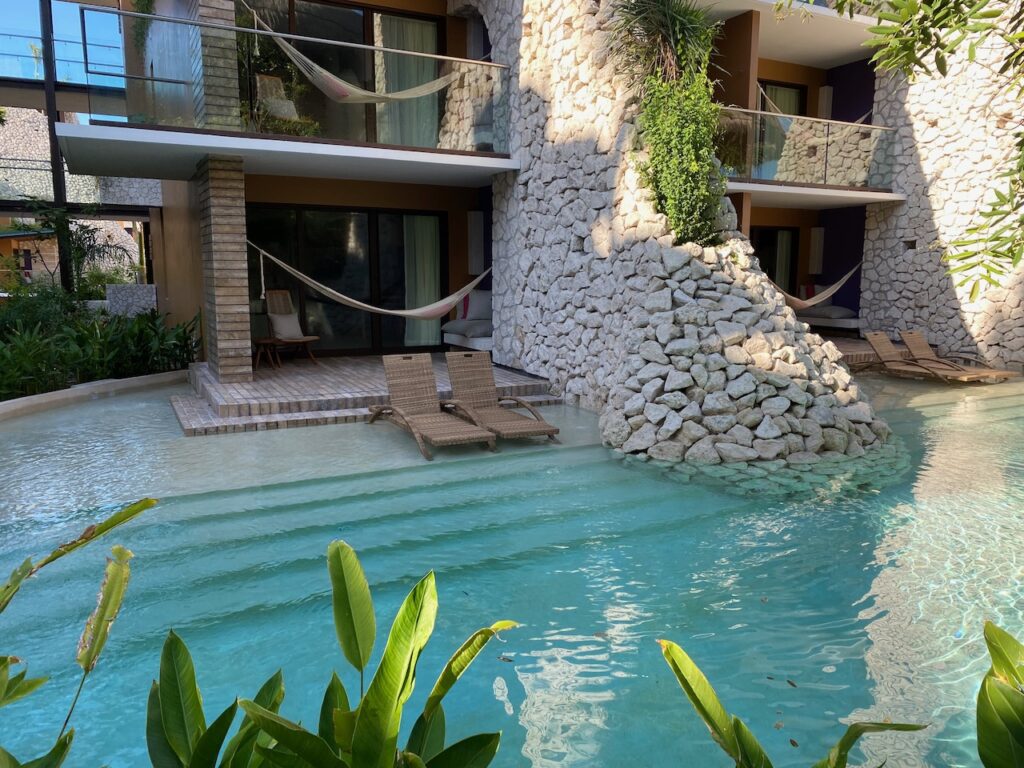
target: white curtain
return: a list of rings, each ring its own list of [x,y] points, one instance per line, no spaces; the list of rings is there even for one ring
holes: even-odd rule
[[[435,216],[404,215],[403,219],[404,235],[404,244],[406,307],[421,307],[436,301],[440,298],[440,243],[439,218]],[[440,324],[439,320],[421,320],[405,319],[404,342],[406,346],[422,346],[435,345],[441,343]]]
[[[784,229],[777,232],[776,264],[774,282],[786,290],[790,290],[790,283],[793,266],[793,232]]]
[[[802,90],[795,87],[765,84],[764,89],[765,96],[777,108],[780,113],[787,115],[801,115]],[[765,111],[774,111],[769,103]]]
[[[436,148],[438,139],[439,93],[434,93],[405,101],[377,104],[377,140],[381,143],[430,148]],[[440,71],[441,62],[435,59],[392,53],[375,53],[375,66],[378,92],[389,93],[419,86],[434,80],[445,73]],[[433,22],[380,14],[374,14],[374,36],[376,46],[432,54],[437,52],[437,27]]]

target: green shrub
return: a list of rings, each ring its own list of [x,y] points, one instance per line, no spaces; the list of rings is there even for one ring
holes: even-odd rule
[[[56,285],[36,285],[22,286],[13,292],[10,298],[0,304],[0,344],[19,326],[26,329],[38,327],[47,335],[55,335],[70,322],[85,315],[85,311],[77,300]]]
[[[711,85],[705,77],[688,80],[663,81],[656,78],[648,78],[642,103],[639,125],[649,158],[643,169],[645,182],[654,194],[657,207],[668,219],[678,241],[711,244],[717,241],[716,216],[726,185],[715,160],[715,141],[718,130],[719,107],[712,99]]]
[[[105,267],[96,265],[85,269],[76,288],[77,299],[86,300],[106,300],[106,285],[112,284],[117,285],[135,283],[135,272],[126,266]]]
[[[0,400],[37,394],[63,388],[69,385],[68,371],[64,365],[54,336],[47,334],[38,324],[26,329],[19,325],[0,342]]]
[[[155,311],[130,318],[95,314],[82,311],[76,302],[66,300],[61,290],[12,299],[10,303],[11,316],[0,315],[0,400],[47,392],[80,383],[110,378],[123,378],[183,369],[197,359],[199,348],[198,317],[188,323],[167,327],[163,317]],[[44,315],[48,308],[53,314]]]

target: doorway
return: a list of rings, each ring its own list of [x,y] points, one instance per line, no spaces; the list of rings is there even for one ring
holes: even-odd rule
[[[361,302],[388,309],[404,309],[422,306],[439,300],[447,283],[447,238],[444,218],[435,213],[285,205],[248,205],[247,210],[247,231],[249,240],[306,275],[336,291]],[[322,352],[342,354],[377,354],[412,349],[427,349],[441,346],[441,320],[411,320],[352,309],[331,300],[269,263],[264,264],[264,283],[267,289],[280,288],[290,290],[304,331],[321,339],[313,346]],[[250,298],[256,311],[260,297],[260,267],[258,254],[250,248]]]
[[[763,270],[773,282],[787,292],[795,295],[798,275],[800,238],[798,228],[788,227],[755,226],[750,229],[750,240]]]

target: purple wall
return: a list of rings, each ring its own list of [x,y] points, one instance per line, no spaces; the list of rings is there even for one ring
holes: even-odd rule
[[[821,276],[815,279],[822,284],[829,285],[837,281],[863,259],[866,209],[863,205],[849,208],[826,209],[819,212],[819,225],[825,228],[824,243],[823,272]],[[835,295],[832,300],[833,304],[859,311],[860,301],[860,273],[853,276]]]
[[[829,69],[826,74],[826,83],[833,88],[832,119],[850,122],[855,122],[873,109],[875,73],[868,59]],[[864,122],[871,123],[870,116]]]

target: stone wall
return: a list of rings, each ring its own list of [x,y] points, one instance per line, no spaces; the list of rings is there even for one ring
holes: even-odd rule
[[[875,415],[840,360],[841,352],[798,321],[781,294],[762,273],[748,241],[737,233],[719,248],[651,242],[637,266],[637,289],[623,291],[629,308],[625,363],[610,376],[613,387],[601,421],[605,442],[621,451],[664,461],[709,464],[785,459],[791,465],[815,464],[823,458],[857,457],[888,439],[889,429]]]
[[[53,193],[47,120],[44,112],[33,109],[5,107],[6,121],[0,128],[0,199],[16,200],[32,197],[53,200]],[[156,180],[89,176],[66,174],[68,200],[75,203],[106,205],[134,205],[156,207],[161,205],[160,183]]]
[[[969,302],[969,287],[957,287],[941,258],[947,244],[957,239],[975,222],[1013,151],[1012,133],[1020,114],[1020,104],[1012,96],[999,92],[990,68],[1001,57],[1001,51],[987,47],[978,48],[979,63],[971,66],[961,59],[952,60],[948,77],[922,77],[909,84],[903,78],[879,75],[876,82],[875,119],[880,124],[896,127],[894,191],[907,195],[906,204],[879,204],[868,206],[862,279],[861,313],[865,327],[896,333],[901,329],[923,329],[941,351],[970,351],[980,353],[992,364],[1020,367],[1024,360],[1024,266],[1003,281],[1003,287],[989,289],[978,301]]]
[[[634,120],[636,107],[628,84],[610,55],[611,3],[586,0],[555,4],[532,0],[512,8],[495,0],[476,0],[493,39],[495,62],[511,64],[511,150],[523,170],[495,180],[493,222],[495,359],[545,377],[570,401],[603,412],[602,425],[606,442],[628,453],[665,460],[712,463],[787,458],[792,464],[817,461],[821,453],[858,455],[889,434],[837,361],[839,352],[798,322],[750,256],[750,246],[736,230],[735,214],[724,200],[719,224],[729,242],[718,250],[676,245],[665,218],[656,211],[641,178]]]
[[[779,122],[767,135],[784,139],[778,158],[774,180],[782,182],[822,184],[849,187],[886,188],[890,187],[892,168],[892,132],[864,125],[773,117],[767,119]]]

